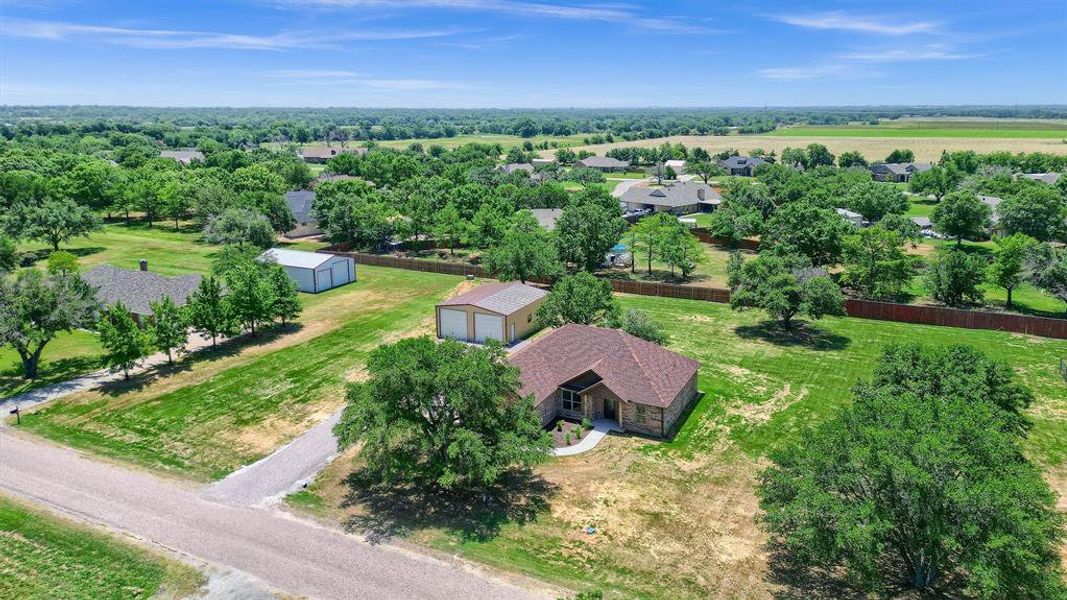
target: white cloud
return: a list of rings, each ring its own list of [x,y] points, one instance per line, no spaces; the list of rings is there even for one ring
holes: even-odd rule
[[[873,76],[857,69],[853,65],[830,63],[795,67],[780,67],[766,68],[757,70],[757,75],[765,79],[788,81],[819,80],[834,79],[857,79]]]
[[[961,60],[980,57],[982,55],[962,53],[943,46],[932,45],[926,47],[862,51],[842,54],[840,58],[853,61],[884,63],[901,62],[921,62],[928,61]]]
[[[633,6],[624,4],[592,4],[575,6],[516,0],[268,0],[277,4],[300,7],[339,8],[377,8],[397,10],[406,10],[423,8],[497,12],[506,14],[574,20],[598,21],[620,23],[647,30],[685,34],[696,33],[715,33],[715,30],[677,18],[667,18],[643,17]]]
[[[142,29],[60,22],[19,19],[2,19],[0,23],[0,33],[6,36],[60,41],[73,38],[85,38],[112,44],[155,49],[179,49],[208,48],[242,50],[281,50],[299,48],[331,48],[344,41],[401,40],[444,37],[463,33],[461,29],[413,30],[365,30],[339,33],[321,32],[284,32],[268,35],[254,35],[186,30]]]
[[[897,36],[937,32],[940,27],[940,23],[929,21],[907,21],[902,18],[883,16],[874,16],[852,15],[840,12],[829,12],[807,15],[776,15],[768,17],[772,20],[800,27],[821,30],[834,30]]]

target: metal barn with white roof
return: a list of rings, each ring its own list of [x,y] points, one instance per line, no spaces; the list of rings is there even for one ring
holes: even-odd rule
[[[356,272],[354,260],[349,257],[335,255],[278,248],[272,248],[262,253],[258,258],[275,262],[282,266],[290,277],[296,282],[299,291],[310,293],[318,293],[342,285],[356,281]]]

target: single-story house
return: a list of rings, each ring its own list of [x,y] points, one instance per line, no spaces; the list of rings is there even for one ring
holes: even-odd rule
[[[907,162],[909,163],[878,163],[870,165],[869,168],[875,181],[893,182],[900,183],[908,182],[913,174],[929,171],[932,167],[931,163],[927,163]]]
[[[698,396],[696,385],[699,362],[619,330],[574,324],[568,324],[532,341],[512,354],[509,361],[520,369],[521,395],[532,395],[544,427],[559,417],[574,419],[608,419],[614,421],[624,430],[659,437],[669,437],[675,432],[683,416]]]
[[[669,167],[673,170],[676,175],[683,175],[686,171],[687,161],[683,160],[667,160],[664,164],[665,169]]]
[[[530,162],[534,168],[551,165],[556,163],[556,160],[553,158],[535,158]]]
[[[346,153],[351,153],[361,155],[365,155],[369,149],[362,147],[312,147],[301,149],[300,156],[305,162],[319,164],[325,163],[330,159],[339,154]]]
[[[977,195],[978,199],[983,203],[990,207],[991,211],[991,223],[995,226],[999,220],[998,207],[1003,202],[1002,198],[984,195]]]
[[[750,177],[754,175],[754,172],[757,167],[768,162],[763,159],[758,157],[736,156],[732,156],[725,159],[718,160],[718,164],[725,170],[728,175],[735,176],[743,176]]]
[[[1051,172],[1049,173],[1035,173],[1023,174],[1022,177],[1052,185],[1056,184],[1062,174],[1055,172]]]
[[[189,165],[193,160],[204,161],[205,157],[203,153],[194,149],[180,149],[178,150],[164,150],[160,152],[159,156],[163,158],[170,158],[175,160],[184,165]]]
[[[307,293],[318,293],[356,281],[356,272],[354,260],[349,257],[335,255],[278,248],[272,248],[265,251],[259,256],[259,260],[272,261],[282,266],[288,275],[296,282],[298,290]]]
[[[472,290],[449,299],[436,306],[436,318],[437,334],[439,338],[451,338],[466,342],[482,343],[492,338],[508,344],[519,341],[535,329],[535,314],[547,294],[545,290],[517,282],[482,284]]]
[[[864,220],[862,214],[843,208],[837,208],[836,211],[841,217],[855,226],[858,227],[862,226]]]
[[[285,197],[286,202],[294,217],[297,225],[291,230],[284,233],[287,238],[296,238],[322,234],[312,210],[315,196],[315,191],[302,190],[286,192]]]
[[[502,165],[497,168],[500,171],[506,174],[510,174],[520,170],[525,171],[532,175],[535,171],[534,166],[530,163],[511,163]]]
[[[701,182],[690,181],[675,183],[661,187],[630,187],[620,198],[620,202],[624,204],[626,210],[636,210],[649,209],[655,212],[668,212],[678,215],[713,211],[721,202],[721,196],[711,187]]]
[[[630,169],[630,162],[626,161],[622,161],[611,157],[596,156],[592,156],[577,161],[574,166],[578,168],[589,168],[605,172],[622,172]]]
[[[554,208],[549,208],[547,209],[531,209],[531,212],[537,220],[541,227],[548,231],[554,230],[556,222],[562,213],[564,209]]]
[[[159,301],[164,296],[168,297],[178,306],[185,305],[188,299],[200,286],[201,276],[195,274],[169,277],[148,271],[148,260],[141,260],[139,270],[128,270],[105,264],[99,265],[81,276],[95,291],[96,298],[100,303],[108,306],[121,302],[132,314],[137,322],[141,323],[153,314],[150,303]]]
[[[921,231],[927,231],[932,230],[933,225],[931,220],[927,217],[912,217],[910,220],[919,227]]]

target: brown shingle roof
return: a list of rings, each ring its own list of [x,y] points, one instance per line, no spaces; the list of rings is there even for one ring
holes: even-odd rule
[[[544,290],[517,282],[483,284],[470,291],[441,302],[438,306],[471,305],[503,315],[510,315],[542,298],[547,294]]]
[[[596,374],[609,389],[625,401],[661,407],[666,407],[676,398],[699,368],[699,362],[618,330],[584,325],[568,324],[529,344],[512,355],[510,361],[521,370],[522,395],[533,394],[537,403],[549,396],[560,386],[588,372]]]

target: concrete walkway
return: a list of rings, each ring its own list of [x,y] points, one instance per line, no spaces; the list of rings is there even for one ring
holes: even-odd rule
[[[72,379],[36,388],[0,401],[0,410],[4,409],[5,419],[7,410],[16,406],[24,410],[60,397],[94,388],[123,379],[123,372],[101,369]],[[129,371],[132,377],[153,367],[163,365],[168,362],[166,354],[158,353],[145,358]],[[206,340],[198,335],[189,335],[187,346],[187,353],[197,352],[210,346],[210,340]]]
[[[593,428],[579,443],[569,446],[552,449],[555,456],[571,456],[583,453],[592,449],[599,444],[602,439],[611,431],[623,432],[622,428],[614,421],[606,419],[598,419],[593,422]]]
[[[618,198],[624,195],[630,188],[639,183],[651,181],[647,178],[641,179],[632,179],[614,180],[618,182],[611,193],[614,197]]]
[[[299,490],[303,485],[311,482],[315,475],[338,455],[337,441],[332,432],[334,426],[340,419],[343,409],[338,411],[266,458],[238,470],[223,479],[208,486],[202,494],[203,498],[238,506],[267,505],[281,500],[284,495]]]
[[[477,600],[555,598],[548,590],[525,588],[493,577],[463,561],[436,559],[386,544],[372,545],[351,535],[282,513],[260,508],[230,506],[202,498],[198,489],[112,464],[91,460],[72,450],[13,434],[9,427],[0,427],[0,490],[71,517],[129,534],[143,541],[215,565],[228,565],[292,596],[341,600],[350,599],[396,600],[449,598]]]

